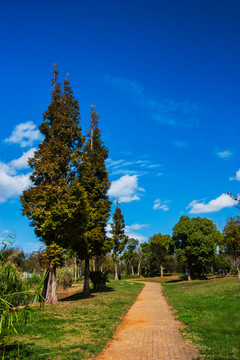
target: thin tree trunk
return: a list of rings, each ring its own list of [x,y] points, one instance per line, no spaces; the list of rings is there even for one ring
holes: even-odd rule
[[[101,261],[100,266],[100,271],[103,272],[103,265]]]
[[[77,262],[76,255],[74,255],[74,268],[75,282],[76,284],[77,278]]]
[[[56,293],[57,288],[56,271],[56,267],[55,267],[51,269],[50,269],[48,277],[47,291],[46,294],[45,303],[48,304],[55,304],[58,302],[57,297],[57,291]]]
[[[82,280],[82,261],[80,258],[79,263],[79,279]]]
[[[46,276],[44,280],[44,284],[41,296],[42,296],[43,300],[42,298],[41,300],[45,301],[46,297],[48,282],[49,276],[49,272],[50,271],[46,270],[47,272]]]
[[[118,272],[117,267],[118,263],[117,265],[117,260],[115,260],[115,280],[118,280]]]
[[[237,265],[238,277],[240,280],[240,267],[238,266]]]
[[[190,282],[192,280],[191,273],[191,266],[189,266],[188,269],[188,281]]]
[[[141,260],[138,262],[138,268],[137,275],[139,276],[140,275],[140,271],[141,261],[143,260],[139,259]]]
[[[163,278],[163,267],[161,263],[160,268],[161,274],[161,278]]]
[[[94,272],[96,271],[96,267],[95,260],[96,259],[92,258],[92,268]]]
[[[134,269],[133,265],[131,265],[132,275],[134,275]]]
[[[84,279],[84,283],[83,294],[87,296],[90,295],[90,291],[89,280],[90,276],[88,275],[90,275],[89,266],[89,258],[86,258],[85,261],[85,266]]]

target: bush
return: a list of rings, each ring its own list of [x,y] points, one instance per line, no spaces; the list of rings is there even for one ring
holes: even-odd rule
[[[34,274],[28,274],[24,276],[23,277],[23,282],[28,288],[32,288],[38,286],[40,284],[42,277],[41,275],[33,273]]]
[[[231,274],[232,275],[237,276],[238,274],[238,272],[237,267],[232,267],[230,272]]]
[[[57,270],[57,283],[61,288],[65,290],[66,289],[71,286],[73,282],[73,278],[72,273],[69,269],[65,268],[64,268]]]
[[[94,291],[104,290],[106,287],[106,282],[110,282],[108,280],[108,274],[105,272],[102,273],[101,271],[92,271],[94,272],[90,272],[90,278],[94,286]]]

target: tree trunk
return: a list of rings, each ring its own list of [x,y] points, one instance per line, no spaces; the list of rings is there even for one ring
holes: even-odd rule
[[[100,271],[103,272],[103,265],[101,261],[100,266]]]
[[[138,263],[138,268],[137,275],[139,276],[140,275],[140,271],[141,261],[143,260],[140,259]]]
[[[79,279],[82,280],[82,260],[79,260]]]
[[[191,275],[191,266],[189,266],[188,269],[188,281],[191,281],[192,280]]]
[[[95,260],[96,259],[92,258],[92,269],[95,273],[96,269]]]
[[[46,276],[44,280],[44,284],[41,296],[43,297],[39,300],[41,301],[45,301],[46,298],[47,288],[49,276],[49,272],[48,270],[44,270],[47,272]]]
[[[90,290],[89,281],[90,277],[89,264],[89,258],[86,258],[85,261],[85,266],[84,279],[84,283],[83,294],[87,296],[90,295]]]
[[[134,275],[134,269],[133,265],[131,265],[132,275]]]
[[[76,284],[77,278],[77,262],[76,255],[74,255],[74,270],[75,282]]]
[[[238,277],[240,280],[240,267],[238,266],[237,265]]]
[[[48,279],[46,296],[45,301],[46,304],[55,304],[58,302],[57,297],[57,291],[56,293],[57,288],[56,271],[56,267],[53,268],[49,270]]]
[[[115,280],[118,280],[118,273],[117,266],[118,264],[116,259],[115,262]]]
[[[163,277],[163,267],[164,266],[160,265],[161,277],[162,279]]]

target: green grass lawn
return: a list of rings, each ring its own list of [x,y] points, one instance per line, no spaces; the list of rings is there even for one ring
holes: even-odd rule
[[[18,328],[18,336],[13,333],[10,336],[0,338],[0,359],[4,355],[4,360],[24,359],[28,360],[49,359],[47,360],[65,359],[85,359],[90,360],[103,349],[106,344],[112,337],[117,326],[135,299],[143,285],[141,283],[121,281],[110,281],[107,291],[99,293],[94,293],[88,298],[84,298],[81,293],[73,295],[56,305],[46,306],[43,311],[37,307],[33,307],[30,312],[30,316],[26,326],[22,326]]]
[[[187,326],[184,330],[187,334],[200,349],[205,356],[205,359],[223,360],[227,359],[232,360],[240,360],[240,282],[237,278],[229,277],[224,278],[218,278],[206,280],[196,280],[189,283],[185,281],[177,283],[177,279],[164,279],[162,283],[165,295],[167,296],[174,308],[180,321]]]

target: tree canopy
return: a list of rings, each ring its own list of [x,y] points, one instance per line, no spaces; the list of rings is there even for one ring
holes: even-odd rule
[[[232,256],[233,260],[233,265],[237,268],[238,272],[238,276],[240,279],[240,218],[239,216],[235,216],[228,219],[223,231],[223,244],[225,251],[228,255]]]
[[[215,225],[211,219],[196,217],[198,218],[190,218],[187,216],[182,216],[177,224],[173,228],[173,234],[172,236],[176,255],[177,259],[181,262],[186,262],[188,266],[189,281],[196,270],[200,274],[203,269],[204,265],[205,265],[214,260],[214,257],[216,253],[216,247],[217,243],[221,237],[221,233],[217,229]]]

